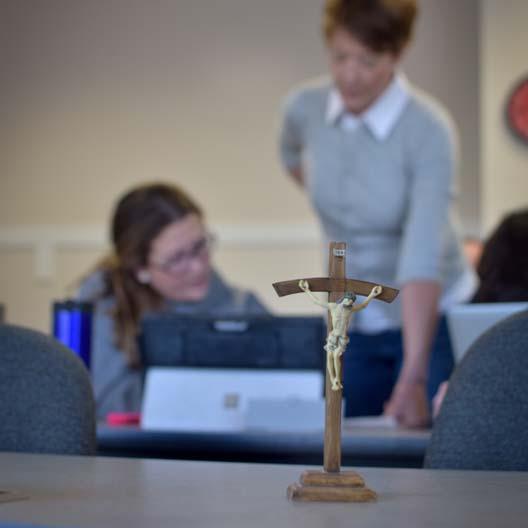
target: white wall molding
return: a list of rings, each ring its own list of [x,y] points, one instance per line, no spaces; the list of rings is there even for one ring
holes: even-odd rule
[[[0,227],[0,251],[27,250],[32,252],[34,275],[37,280],[47,282],[55,276],[56,254],[58,250],[78,251],[89,250],[103,250],[108,247],[106,228],[102,226],[71,225],[67,226],[46,225],[42,226],[28,225],[25,226]],[[254,250],[293,247],[312,247],[320,244],[320,233],[317,224],[257,224],[235,225],[216,225],[212,230],[217,237],[220,248]]]

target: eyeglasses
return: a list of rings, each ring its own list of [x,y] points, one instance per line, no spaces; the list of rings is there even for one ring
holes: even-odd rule
[[[194,243],[187,251],[180,251],[176,253],[162,262],[150,262],[150,265],[167,273],[179,273],[186,270],[192,260],[205,257],[213,246],[216,238],[210,232],[205,235]]]

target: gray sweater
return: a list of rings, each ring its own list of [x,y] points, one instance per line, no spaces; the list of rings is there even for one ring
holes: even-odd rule
[[[79,300],[91,301],[95,304],[92,333],[91,373],[97,408],[97,416],[102,419],[110,412],[136,412],[140,410],[142,395],[142,370],[132,369],[127,365],[124,353],[114,343],[114,325],[108,311],[114,306],[115,300],[112,296],[100,297],[105,288],[102,274],[98,272],[87,278],[80,287]],[[254,294],[232,287],[225,283],[218,273],[213,272],[209,292],[204,300],[197,302],[169,302],[165,311],[184,315],[205,314],[223,316],[232,316],[246,314],[264,314],[268,312]]]
[[[453,210],[456,159],[454,127],[445,111],[432,99],[412,87],[407,102],[389,135],[382,140],[376,138],[365,124],[352,131],[345,131],[335,124],[329,123],[326,117],[328,98],[333,85],[325,78],[308,83],[293,91],[285,101],[280,138],[280,151],[283,164],[288,169],[302,167],[309,196],[321,223],[326,240],[347,242],[347,276],[397,287],[413,280],[430,279],[440,281],[447,303],[463,301],[472,293],[473,281],[464,293],[460,285],[471,273],[463,255],[456,231],[456,223]],[[401,326],[400,306],[398,300],[392,304],[374,303],[366,310],[357,314],[354,323],[360,330],[366,316],[370,317],[369,328],[397,328]]]

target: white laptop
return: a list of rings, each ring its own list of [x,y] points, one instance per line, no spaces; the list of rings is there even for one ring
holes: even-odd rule
[[[485,303],[465,304],[457,305],[448,310],[447,314],[447,320],[455,361],[459,362],[467,351],[474,341],[495,324],[513,314],[523,310],[528,309],[528,303],[523,302],[519,303]]]
[[[262,409],[262,402],[270,401],[270,409],[277,408],[278,402],[291,402],[295,408],[314,408],[309,404],[299,406],[299,402],[320,402],[320,406],[324,405],[323,394],[323,372],[312,370],[271,370],[154,367],[147,370],[146,375],[141,417],[141,427],[145,429],[158,430],[201,431],[219,432],[243,430],[247,428],[247,410],[255,404]],[[273,429],[273,420],[265,413],[262,418],[269,428]],[[259,425],[255,420],[255,413],[250,413],[252,426]],[[277,425],[283,423],[278,416]]]

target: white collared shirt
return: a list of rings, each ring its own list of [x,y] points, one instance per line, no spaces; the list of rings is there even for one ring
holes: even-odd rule
[[[389,85],[373,104],[361,114],[357,115],[347,112],[342,97],[336,88],[332,89],[328,97],[326,112],[326,123],[338,125],[343,131],[352,131],[364,123],[378,141],[384,141],[392,131],[408,102],[410,89],[404,74],[398,73],[393,78]]]

